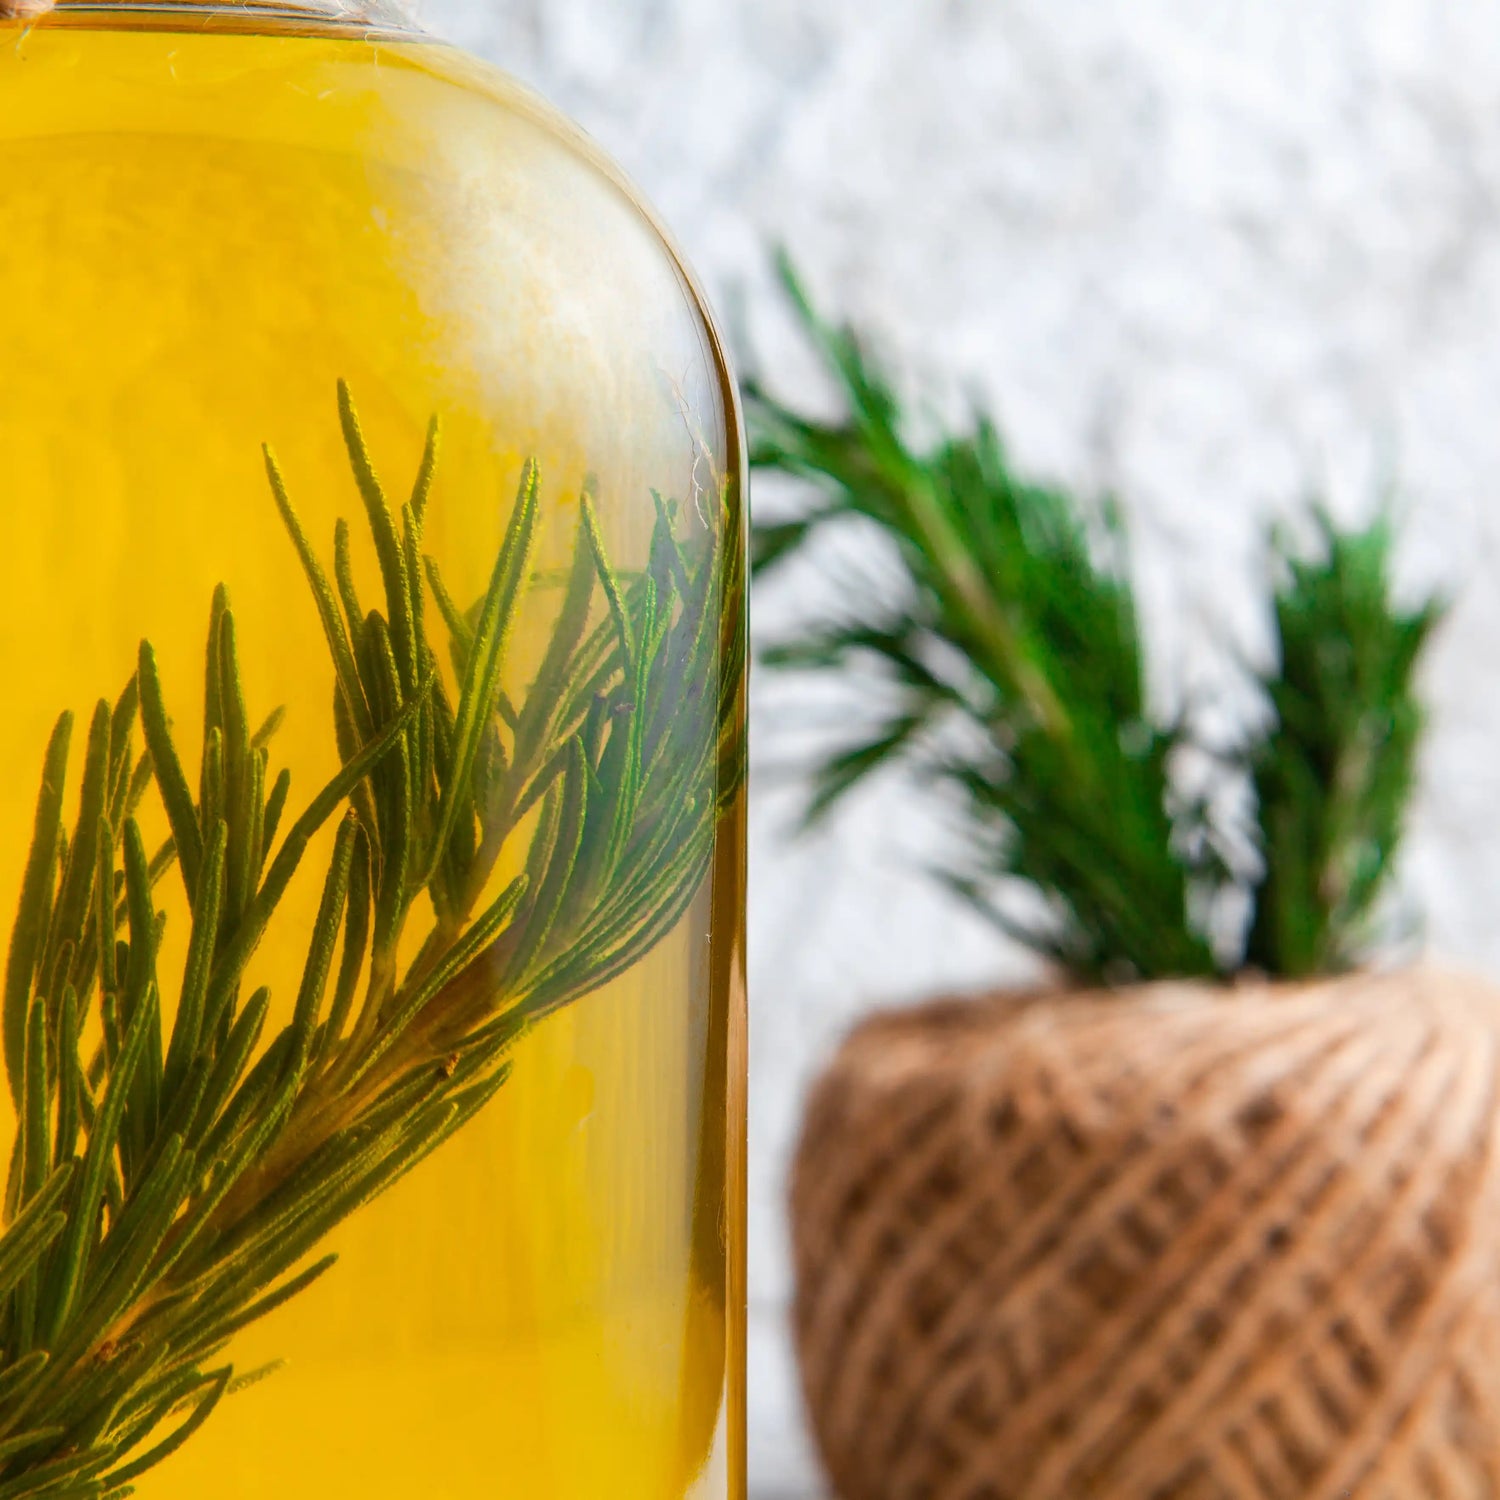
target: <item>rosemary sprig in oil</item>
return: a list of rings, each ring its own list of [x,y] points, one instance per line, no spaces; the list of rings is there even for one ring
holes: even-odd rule
[[[0,1241],[0,1500],[116,1496],[191,1437],[233,1385],[232,1335],[304,1290],[334,1263],[315,1254],[328,1232],[457,1132],[506,1082],[510,1047],[525,1028],[625,972],[673,927],[702,883],[720,814],[739,789],[742,556],[726,504],[681,539],[674,509],[659,499],[648,566],[628,576],[609,565],[591,499],[580,498],[574,555],[546,653],[529,691],[514,704],[501,686],[511,634],[530,582],[541,498],[540,474],[528,464],[485,595],[466,609],[454,604],[422,539],[439,444],[433,426],[409,498],[395,511],[378,478],[346,388],[339,416],[384,587],[380,608],[366,610],[355,589],[350,526],[336,527],[331,576],[303,529],[286,481],[268,450],[267,477],[319,615],[332,663],[340,772],[292,817],[289,773],[272,762],[278,713],[255,729],[239,670],[238,622],[222,587],[209,613],[201,758],[192,784],[148,641],[122,694],[92,713],[70,827],[63,826],[74,720],[64,712],[49,742],[3,995],[4,1055],[19,1122]],[[283,898],[315,835],[337,823],[291,1022],[267,1038],[270,992],[253,981],[258,946],[293,941]],[[182,974],[160,972],[161,934],[179,880],[191,933]],[[160,800],[172,837],[149,853],[136,815],[148,795]],[[176,985],[176,1010],[168,1027],[162,995]]]

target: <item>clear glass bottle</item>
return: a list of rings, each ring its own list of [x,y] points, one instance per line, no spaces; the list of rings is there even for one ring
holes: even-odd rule
[[[545,105],[488,67],[370,12],[65,1],[50,13],[0,22],[0,252],[5,544],[1,552],[0,911],[18,913],[5,976],[6,1136],[14,1142],[0,1262],[0,1496],[109,1494],[124,1481],[150,1500],[419,1496],[426,1500],[730,1500],[743,1495],[742,454],[735,394],[715,328],[684,266],[621,175]]]

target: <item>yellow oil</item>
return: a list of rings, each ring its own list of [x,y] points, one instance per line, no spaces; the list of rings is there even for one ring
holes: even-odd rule
[[[625,187],[539,105],[479,66],[433,44],[162,19],[123,10],[79,13],[0,30],[0,465],[0,667],[6,682],[0,753],[0,913],[14,911],[43,745],[54,716],[120,690],[142,635],[153,640],[179,723],[200,713],[203,642],[212,587],[226,583],[236,610],[252,714],[288,707],[277,749],[304,801],[335,767],[327,651],[260,469],[259,444],[274,444],[308,528],[326,551],[336,516],[359,514],[338,432],[334,383],[347,379],[392,489],[409,484],[430,414],[441,414],[445,441],[426,536],[461,600],[481,593],[524,457],[539,459],[546,507],[540,573],[567,559],[580,484],[592,474],[609,549],[627,567],[645,560],[655,488],[691,503],[734,474],[739,461],[731,395],[713,337],[675,260]],[[737,817],[726,826],[707,886],[679,927],[635,970],[544,1024],[517,1052],[513,1077],[484,1117],[334,1235],[341,1264],[301,1298],[239,1337],[236,1367],[285,1364],[223,1403],[206,1427],[138,1489],[144,1500],[479,1500],[736,1500],[741,1494],[743,991],[739,981],[742,847]],[[303,951],[270,941],[255,977],[289,1003]],[[523,692],[549,623],[538,602],[512,651],[511,692]],[[303,934],[318,894],[315,858],[289,898],[287,927]]]

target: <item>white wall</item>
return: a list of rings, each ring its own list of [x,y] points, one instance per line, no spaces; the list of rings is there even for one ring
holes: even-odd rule
[[[593,0],[425,0],[427,23],[528,80],[598,136],[655,201],[733,325],[749,330],[767,368],[796,396],[821,390],[767,291],[766,242],[788,242],[823,299],[877,331],[896,360],[946,394],[968,381],[993,404],[1025,465],[1127,498],[1136,524],[1139,573],[1165,679],[1201,683],[1204,622],[1219,621],[1252,646],[1260,626],[1247,588],[1265,515],[1317,487],[1347,510],[1394,476],[1409,499],[1409,573],[1459,589],[1462,601],[1431,664],[1430,696],[1438,722],[1406,868],[1436,949],[1500,973],[1500,665],[1500,592],[1493,584],[1500,510],[1500,15],[1476,0]],[[762,1495],[803,1494],[780,1320],[788,1283],[779,1219],[783,1171],[803,1080],[840,1029],[869,1000],[1014,972],[1011,955],[902,868],[933,834],[908,796],[891,787],[813,842],[787,842],[787,806],[761,779],[753,851],[753,1460]],[[777,715],[764,691],[757,694],[762,753]],[[759,601],[763,625],[789,606],[771,592]]]

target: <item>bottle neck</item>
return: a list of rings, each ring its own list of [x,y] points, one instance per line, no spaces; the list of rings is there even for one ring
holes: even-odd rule
[[[384,31],[411,31],[416,29],[398,0],[0,0],[0,21],[34,22],[53,12],[60,17],[97,18],[116,14],[123,20],[147,15],[169,21],[174,15],[247,21],[268,20],[295,25],[366,28]]]

